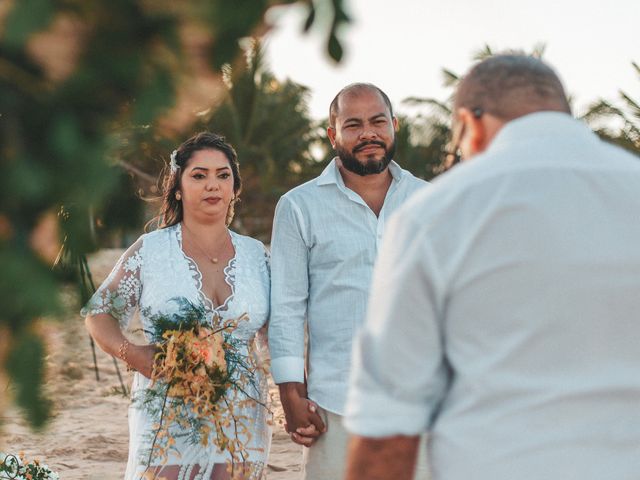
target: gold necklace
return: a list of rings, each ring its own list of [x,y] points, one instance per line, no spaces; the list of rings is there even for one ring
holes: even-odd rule
[[[185,230],[189,232],[189,234],[192,238],[191,239],[193,243],[208,260],[213,264],[218,264],[220,260],[216,257],[212,257],[199,245],[195,239],[195,236],[192,231],[188,228],[184,222],[182,224]]]

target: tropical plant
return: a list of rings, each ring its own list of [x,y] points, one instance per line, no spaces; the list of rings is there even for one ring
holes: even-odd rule
[[[589,123],[600,136],[606,140],[613,142],[637,154],[640,154],[640,100],[636,100],[624,91],[620,91],[619,95],[621,102],[621,106],[616,106],[611,102],[603,99],[599,100],[590,106],[582,118]],[[640,81],[640,66],[633,61],[632,65]],[[609,121],[612,120],[618,125],[618,129],[612,129],[611,125],[603,124],[603,121]]]
[[[262,47],[257,40],[252,40],[245,48],[245,63],[232,67],[227,65],[223,70],[226,89],[221,101],[196,124],[203,129],[222,133],[237,150],[244,182],[242,200],[238,207],[239,219],[235,226],[248,233],[268,240],[276,202],[283,193],[313,176],[318,163],[311,155],[310,149],[314,139],[313,123],[308,110],[309,89],[290,80],[278,81],[265,65]]]
[[[398,116],[399,124],[399,129],[396,135],[396,159],[402,167],[410,171],[416,176],[429,181],[440,172],[441,158],[441,153],[445,148],[448,141],[448,134],[449,130],[448,117],[444,117],[440,122],[435,114],[428,119],[419,114],[413,117],[401,115]]]

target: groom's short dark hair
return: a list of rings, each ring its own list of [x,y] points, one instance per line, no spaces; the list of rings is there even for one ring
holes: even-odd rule
[[[335,126],[335,119],[339,112],[339,100],[343,95],[351,93],[358,93],[364,90],[376,91],[382,98],[389,110],[391,118],[393,115],[393,109],[389,98],[384,91],[383,91],[378,87],[370,83],[364,83],[360,82],[348,85],[341,89],[331,102],[329,112],[329,125],[333,127]]]

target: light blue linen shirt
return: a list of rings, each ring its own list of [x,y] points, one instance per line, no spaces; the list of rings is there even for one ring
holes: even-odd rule
[[[352,343],[354,334],[364,319],[373,267],[387,219],[407,198],[428,184],[392,162],[388,166],[393,179],[378,218],[358,194],[346,187],[334,158],[319,177],[290,191],[281,198],[276,209],[271,247],[271,266],[272,280],[269,340],[272,373],[276,383],[303,382],[305,377],[305,319],[308,323],[309,345],[307,380],[309,397],[327,410],[341,415],[343,411],[351,362]]]
[[[347,404],[346,425],[352,432],[371,437],[419,434],[430,430],[430,459],[434,480],[630,480],[640,478],[640,158],[600,140],[586,125],[562,113],[542,112],[510,121],[500,130],[486,152],[453,169],[408,202],[389,223],[374,275],[368,318],[356,343],[352,385]]]

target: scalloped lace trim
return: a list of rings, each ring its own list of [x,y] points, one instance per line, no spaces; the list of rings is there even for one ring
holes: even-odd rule
[[[214,312],[224,311],[228,310],[229,304],[235,296],[235,272],[238,253],[238,248],[233,233],[229,232],[234,249],[234,256],[223,270],[225,283],[232,289],[230,294],[221,305],[216,306],[212,299],[205,295],[202,288],[202,274],[196,262],[183,251],[182,244],[182,231],[181,224],[177,224],[176,229],[176,234],[179,247],[182,254],[188,265],[196,284],[200,300],[208,309]]]

